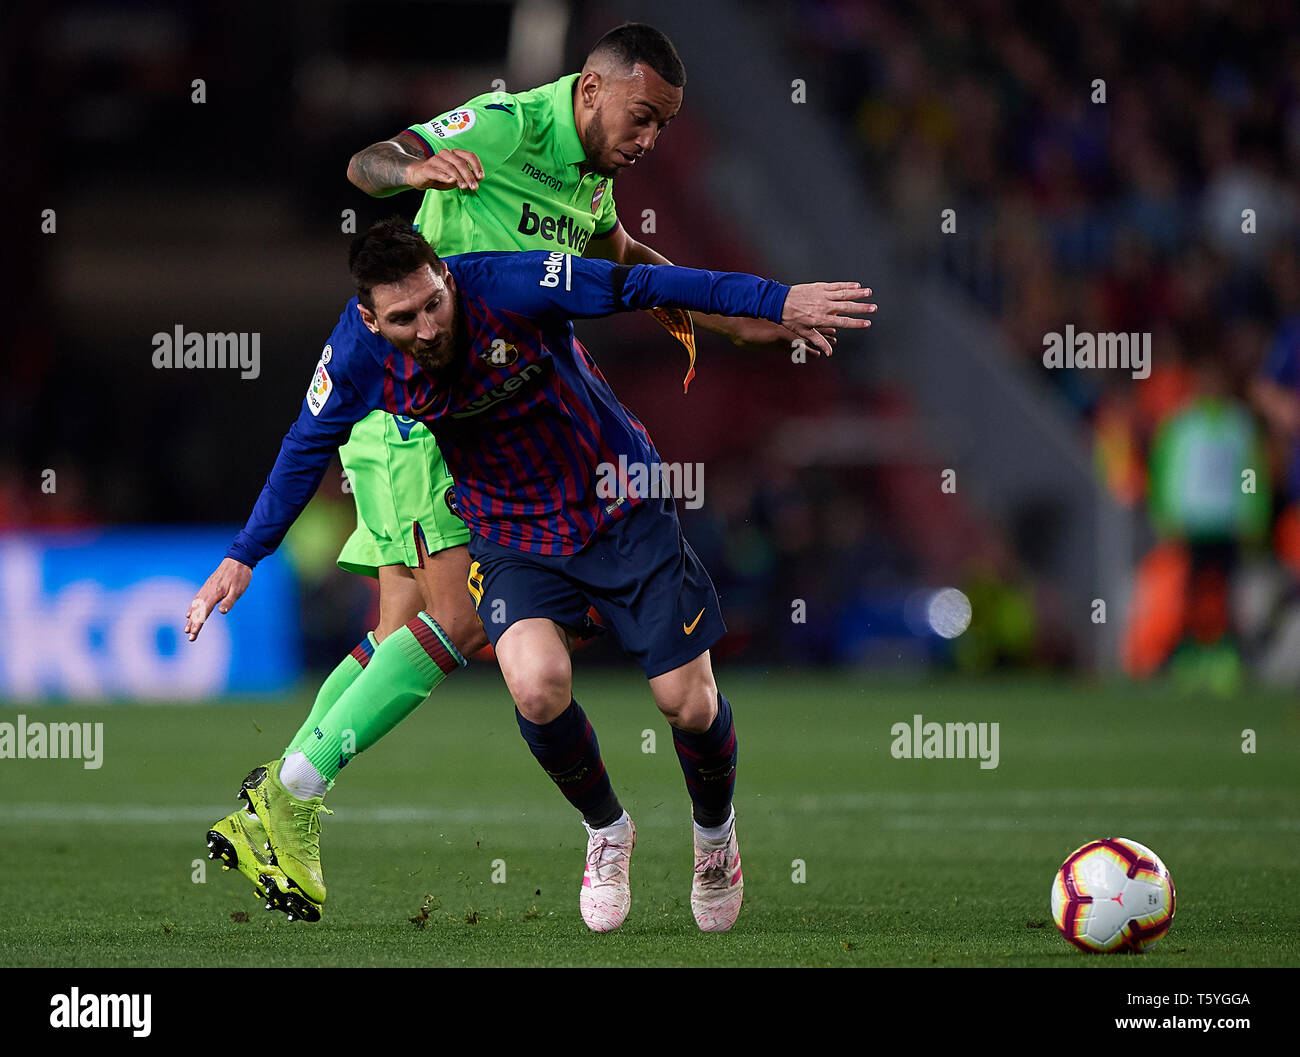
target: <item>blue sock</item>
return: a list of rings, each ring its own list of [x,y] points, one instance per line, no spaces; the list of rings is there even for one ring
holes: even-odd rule
[[[601,828],[617,821],[623,812],[605,769],[594,730],[577,701],[572,699],[570,706],[550,723],[538,725],[528,720],[516,709],[516,716],[520,731],[536,759],[573,806],[579,810],[590,827]]]
[[[737,756],[737,746],[731,708],[725,697],[719,692],[717,716],[707,731],[695,734],[673,728],[673,740],[693,804],[693,816],[696,823],[709,828],[723,825],[729,817],[734,791]]]

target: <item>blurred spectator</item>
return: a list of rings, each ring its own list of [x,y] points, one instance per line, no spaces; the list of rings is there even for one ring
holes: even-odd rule
[[[865,174],[903,232],[906,264],[952,278],[998,318],[1021,369],[1055,391],[1091,432],[1099,477],[1119,502],[1134,508],[1148,498],[1165,540],[1142,566],[1139,601],[1154,577],[1168,603],[1167,628],[1128,660],[1145,672],[1161,666],[1196,616],[1198,635],[1225,636],[1223,598],[1207,586],[1230,573],[1241,545],[1259,538],[1268,515],[1268,474],[1261,456],[1248,456],[1258,473],[1256,493],[1199,491],[1204,474],[1239,464],[1260,440],[1227,375],[1257,373],[1261,327],[1275,330],[1268,361],[1251,389],[1252,403],[1267,422],[1286,505],[1274,535],[1278,553],[1300,581],[1300,202],[1287,176],[1300,160],[1300,7],[1270,0],[1250,5],[945,4],[939,0],[814,0],[798,9],[768,4],[798,60],[827,69],[831,98],[851,101]],[[1083,371],[1041,371],[1042,336],[1071,323],[1087,331],[1152,334],[1152,374],[1142,381]],[[1213,350],[1223,370],[1207,364],[1203,339],[1192,371],[1183,347],[1211,332],[1222,335]],[[940,234],[940,211],[951,207],[959,218],[952,236]]]
[[[1300,271],[1294,254],[1283,251],[1273,254],[1270,270],[1271,285],[1277,299],[1276,310],[1281,319],[1274,332],[1260,374],[1253,380],[1251,391],[1252,401],[1269,428],[1272,462],[1277,468],[1279,514],[1274,533],[1275,548],[1279,558],[1295,577],[1300,578]]]
[[[1262,437],[1245,405],[1235,397],[1231,366],[1223,353],[1221,332],[1202,332],[1188,339],[1187,357],[1195,375],[1194,400],[1162,422],[1156,433],[1149,465],[1149,511],[1160,540],[1139,566],[1123,659],[1126,670],[1135,677],[1147,677],[1171,662],[1194,679],[1225,691],[1234,689],[1241,674],[1229,596],[1229,586],[1243,549],[1260,544],[1267,530],[1271,499]]]

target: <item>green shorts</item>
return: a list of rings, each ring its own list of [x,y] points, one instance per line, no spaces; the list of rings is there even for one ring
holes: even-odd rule
[[[453,480],[433,436],[424,424],[376,410],[354,426],[348,442],[338,450],[355,497],[358,526],[341,551],[337,564],[346,571],[377,578],[380,565],[420,566],[421,560],[416,541],[419,537],[427,555],[469,542],[470,530],[452,510]]]

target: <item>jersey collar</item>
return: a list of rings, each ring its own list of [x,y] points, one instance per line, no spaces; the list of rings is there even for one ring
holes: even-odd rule
[[[555,130],[557,153],[560,159],[567,165],[578,165],[586,162],[586,155],[576,128],[573,99],[574,87],[581,74],[573,74],[561,78],[554,83],[553,111],[555,115]]]

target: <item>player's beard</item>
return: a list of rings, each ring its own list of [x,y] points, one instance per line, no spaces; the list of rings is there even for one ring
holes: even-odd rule
[[[412,356],[426,373],[433,375],[440,375],[448,371],[455,360],[460,337],[461,321],[460,306],[456,303],[452,324],[432,345],[422,347],[418,342],[411,351]]]
[[[595,172],[603,176],[611,178],[615,177],[620,169],[612,160],[614,149],[606,140],[602,108],[595,111],[589,120],[587,128],[587,143],[583,144],[587,154],[588,163]]]

